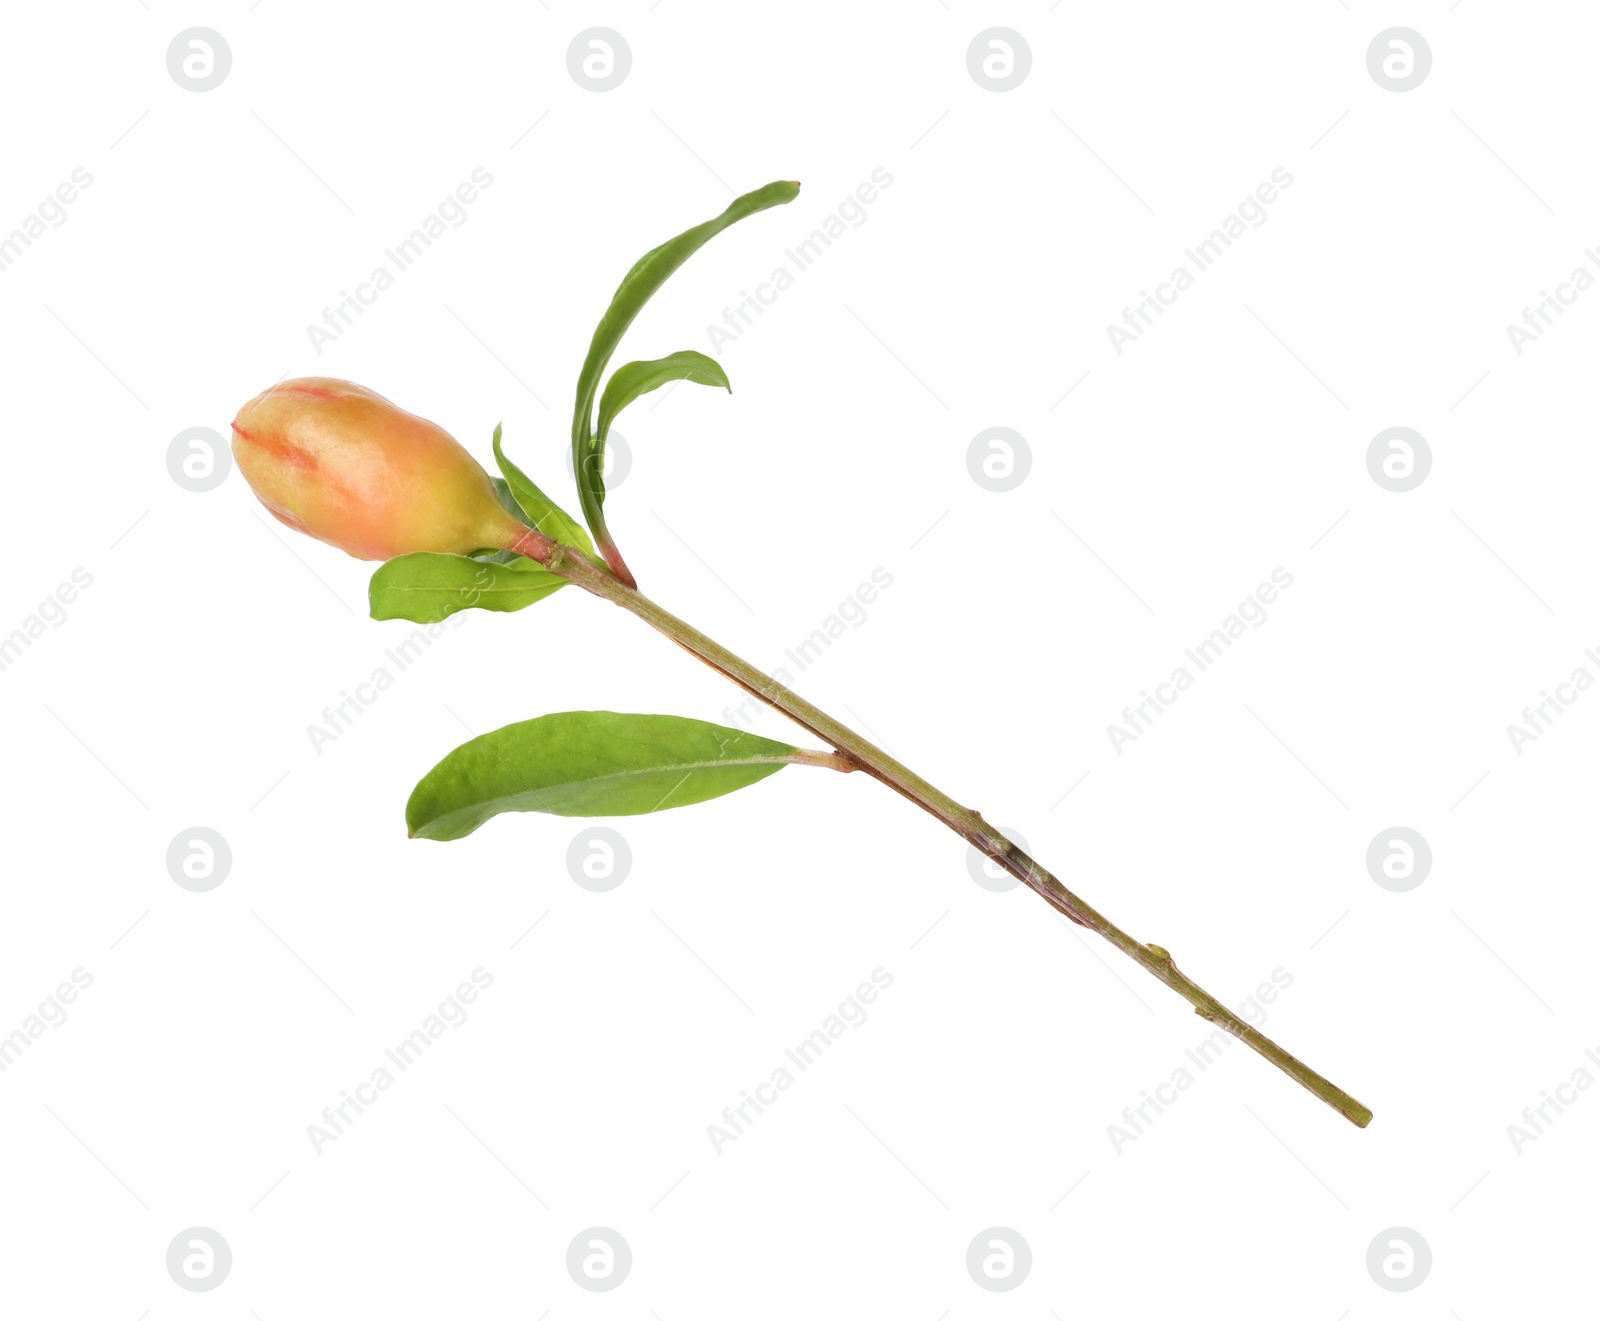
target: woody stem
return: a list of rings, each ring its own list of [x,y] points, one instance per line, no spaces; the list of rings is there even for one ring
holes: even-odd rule
[[[1366,1127],[1373,1115],[1367,1107],[1252,1027],[1179,970],[1171,955],[1160,945],[1140,943],[1106,918],[985,821],[979,812],[963,806],[866,739],[598,566],[574,548],[552,543],[548,554],[537,556],[552,571],[637,616],[726,677],[833,747],[838,755],[924,809],[1072,921],[1095,932],[1193,1005],[1197,1014],[1242,1041],[1357,1126]]]

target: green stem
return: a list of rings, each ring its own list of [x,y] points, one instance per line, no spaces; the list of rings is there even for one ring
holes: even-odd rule
[[[841,758],[875,777],[927,811],[1073,921],[1100,935],[1193,1005],[1197,1014],[1245,1043],[1357,1126],[1366,1127],[1373,1115],[1368,1108],[1242,1020],[1178,969],[1171,955],[1159,945],[1141,943],[1112,923],[986,822],[979,813],[960,804],[907,767],[817,707],[593,563],[574,548],[554,544],[545,563],[554,572],[634,614],[734,682],[833,747]]]

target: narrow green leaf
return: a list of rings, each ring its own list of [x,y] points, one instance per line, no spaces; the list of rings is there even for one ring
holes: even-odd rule
[[[519,555],[509,563],[448,554],[418,552],[393,558],[380,566],[369,583],[370,616],[376,620],[403,619],[418,623],[436,623],[463,609],[476,608],[501,612],[515,611],[537,602],[567,584],[565,579],[551,573],[535,561]]]
[[[519,518],[526,518],[535,529],[559,542],[576,547],[592,558],[595,554],[593,544],[584,528],[554,502],[504,454],[501,442],[502,428],[497,424],[493,438],[494,454],[516,506],[515,512]]]
[[[686,349],[660,359],[630,362],[617,369],[608,381],[601,397],[596,438],[596,452],[602,455],[611,426],[617,415],[635,399],[674,380],[683,380],[710,386],[719,386],[731,392],[731,385],[721,365],[704,354]]]
[[[604,498],[602,448],[592,429],[594,404],[603,373],[620,340],[646,302],[683,263],[716,234],[750,215],[793,200],[799,193],[799,183],[777,181],[735,199],[721,215],[688,230],[645,254],[625,275],[596,328],[578,380],[572,432],[573,460],[585,519],[602,546],[608,540],[601,508]]]
[[[527,517],[526,513],[517,502],[508,483],[502,478],[491,478],[491,483],[495,490],[496,495],[503,508],[514,517],[521,521],[525,521]]]
[[[782,769],[796,754],[796,748],[742,731],[677,716],[574,711],[544,715],[479,736],[453,750],[418,783],[406,806],[409,835],[445,841],[465,837],[494,815],[508,811],[536,811],[565,816],[637,815],[701,802],[746,787]]]

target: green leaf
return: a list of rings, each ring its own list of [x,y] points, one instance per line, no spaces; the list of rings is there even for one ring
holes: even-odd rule
[[[747,786],[779,771],[797,755],[795,748],[742,731],[677,716],[574,711],[544,715],[479,736],[453,750],[416,785],[406,806],[408,834],[443,841],[465,837],[498,812],[536,811],[565,816],[637,815],[701,802]]]
[[[675,380],[683,380],[710,386],[719,386],[731,392],[731,386],[721,364],[698,351],[684,350],[660,359],[631,362],[617,369],[606,384],[600,403],[596,441],[598,454],[602,455],[613,420],[626,406],[641,396]]]
[[[508,483],[502,478],[491,478],[491,482],[500,503],[505,510],[520,521],[525,521],[527,517],[526,513],[517,502]]]
[[[517,611],[540,600],[567,584],[567,580],[551,573],[535,561],[519,555],[509,563],[449,554],[418,552],[389,559],[374,573],[369,586],[370,615],[376,620],[403,619],[422,624],[439,622],[462,609],[477,608],[501,612]]]
[[[504,454],[501,442],[502,428],[497,424],[493,438],[493,450],[515,505],[513,510],[519,518],[526,518],[535,529],[559,542],[576,547],[592,558],[595,554],[594,546],[585,529],[555,503]]]
[[[573,458],[584,516],[601,545],[608,541],[601,507],[604,499],[603,450],[592,429],[594,403],[603,373],[624,334],[646,302],[683,263],[715,235],[748,216],[793,200],[799,193],[799,183],[777,181],[735,199],[721,215],[688,230],[645,254],[625,275],[596,328],[578,380],[572,432]]]

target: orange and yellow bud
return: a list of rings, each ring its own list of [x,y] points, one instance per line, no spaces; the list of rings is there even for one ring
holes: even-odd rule
[[[262,504],[283,523],[362,559],[383,560],[418,551],[464,554],[487,548],[535,551],[528,538],[539,538],[502,507],[487,473],[457,441],[434,423],[408,413],[367,388],[330,378],[300,378],[274,386],[245,404],[233,424],[233,453],[237,465]]]

